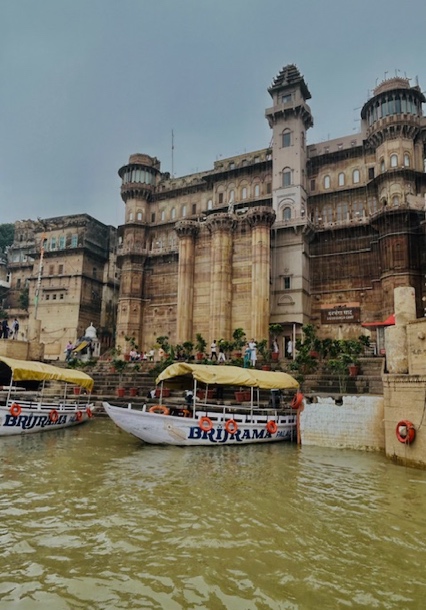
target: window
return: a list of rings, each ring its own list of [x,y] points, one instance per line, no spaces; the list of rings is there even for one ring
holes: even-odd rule
[[[49,265],[49,268],[48,275],[53,275],[54,273],[54,265]]]
[[[285,104],[290,103],[292,99],[292,95],[290,94],[284,94],[281,99],[282,103]]]
[[[398,157],[396,154],[392,154],[390,157],[390,167],[393,168],[397,167],[398,165]]]
[[[283,176],[282,181],[284,187],[287,187],[291,185],[292,184],[291,169],[289,168],[284,168],[282,176]]]
[[[18,290],[21,286],[21,278],[18,278],[16,283],[16,287]]]
[[[259,197],[260,195],[260,185],[258,184],[256,184],[254,188],[254,195],[255,197]]]
[[[56,246],[57,242],[56,237],[52,237],[50,241],[50,249],[51,251],[56,250]]]
[[[410,155],[407,153],[405,153],[404,156],[404,166],[406,167],[410,167]]]
[[[210,210],[213,208],[213,203],[212,199],[209,199],[207,203],[207,209]]]
[[[97,276],[97,268],[95,267],[93,267],[92,272],[93,278],[96,278]]]
[[[186,217],[187,213],[187,206],[185,205],[183,205],[182,210],[182,217]]]
[[[47,295],[46,293],[45,298],[46,301],[50,299],[50,297],[48,293]]]
[[[271,194],[272,192],[272,184],[271,182],[267,182],[266,185],[266,192],[267,194]],[[425,166],[425,173],[426,171],[426,165]],[[426,163],[426,161],[424,162]]]
[[[323,206],[322,213],[322,218],[325,223],[332,223],[333,219],[333,211],[332,206],[331,204],[327,204]]]
[[[58,267],[58,274],[61,275],[63,274],[64,267],[63,264],[59,264]]]
[[[139,211],[137,213],[137,220],[140,221],[142,220],[142,213],[143,212]]]
[[[316,185],[315,179],[311,179],[310,184],[310,189],[311,191],[315,191]]]
[[[219,204],[223,204],[223,193],[219,193],[218,196],[218,200]]]
[[[360,171],[357,169],[356,168],[353,172],[352,176],[353,184],[358,184],[360,181]]]
[[[392,204],[394,207],[398,207],[400,203],[400,199],[398,195],[394,195],[392,199]]]
[[[130,212],[129,215],[129,221],[133,221],[133,212]]]
[[[229,169],[231,170],[235,169],[235,161],[234,163],[233,161],[229,163]]]
[[[283,132],[282,137],[282,146],[283,148],[288,147],[290,147],[292,143],[291,140],[291,134],[290,130],[287,129]]]
[[[64,298],[64,294],[62,293],[60,293],[60,300],[63,300]]]
[[[324,187],[325,189],[329,189],[331,185],[330,176],[328,175],[327,174],[324,178]]]
[[[161,213],[161,217],[160,215],[161,221],[165,221],[165,210],[162,210]]]
[[[229,203],[233,203],[235,199],[235,193],[233,189],[229,192],[229,197],[228,201]]]
[[[155,212],[152,212],[151,217],[151,222],[154,223],[155,223],[156,217]]]
[[[375,172],[374,167],[370,167],[369,169],[368,167],[368,176],[369,180],[373,180],[375,176]]]
[[[291,278],[290,276],[287,276],[283,277],[283,289],[285,290],[289,290],[291,287]]]
[[[60,236],[59,239],[59,249],[61,250],[65,248],[66,242],[65,236]]]
[[[243,187],[242,190],[242,198],[244,201],[247,197],[247,187]]]
[[[380,162],[380,170],[382,173],[385,172],[385,162],[383,158]]]
[[[285,207],[283,210],[283,220],[286,221],[291,220],[291,208],[289,207]]]
[[[57,299],[57,296],[55,292],[52,296],[52,299],[55,300]]]
[[[338,174],[338,185],[340,186],[344,186],[345,184],[345,174],[342,172]]]
[[[260,162],[260,158],[261,157],[257,156],[255,157],[254,158],[254,163],[258,163]]]
[[[194,216],[197,212],[197,204],[195,203],[193,204],[192,205],[192,213]]]
[[[336,212],[336,217],[337,221],[346,221],[348,217],[348,206],[346,202],[342,202],[338,204],[337,203]]]
[[[176,210],[174,206],[171,211],[171,219],[175,219],[176,215]]]
[[[71,246],[72,248],[76,248],[78,245],[78,236],[77,234],[73,234],[71,238]]]

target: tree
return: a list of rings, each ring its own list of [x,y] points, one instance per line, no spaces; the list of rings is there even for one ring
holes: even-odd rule
[[[28,285],[21,290],[21,291],[19,295],[19,302],[21,309],[28,311],[29,303],[29,290]]]
[[[0,224],[0,253],[5,253],[8,246],[12,245],[14,238],[14,224]]]

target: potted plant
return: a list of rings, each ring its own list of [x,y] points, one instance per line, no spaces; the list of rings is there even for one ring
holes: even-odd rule
[[[206,340],[203,337],[200,333],[197,333],[196,336],[196,344],[195,342],[196,356],[197,360],[203,360],[205,355],[205,351],[207,344]]]
[[[119,377],[119,381],[117,389],[117,394],[119,397],[123,397],[125,393],[125,389],[122,385],[124,373],[128,366],[129,366],[129,362],[123,359],[115,358],[113,361],[114,370],[118,373]]]
[[[132,366],[132,381],[135,381],[139,372],[141,367],[138,363],[137,363]],[[140,389],[136,386],[135,382],[131,388],[130,387],[129,393],[130,391],[130,396],[137,396]]]
[[[235,351],[235,358],[242,358],[242,352],[243,348],[246,343],[246,334],[242,328],[237,328],[232,332],[233,343],[233,347]]]
[[[271,349],[269,348],[268,341],[267,339],[263,339],[257,343],[257,349],[259,353],[262,357],[262,363],[263,361],[262,368],[264,370],[270,370],[271,366],[270,367],[271,357]]]
[[[182,345],[183,350],[184,358],[186,361],[190,361],[192,357],[192,353],[194,348],[194,344],[193,343],[189,341],[185,341]]]

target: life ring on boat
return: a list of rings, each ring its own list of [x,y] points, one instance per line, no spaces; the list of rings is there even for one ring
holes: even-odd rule
[[[57,410],[53,409],[49,412],[49,418],[52,423],[56,423],[57,422],[59,418],[59,414]]]
[[[81,421],[82,417],[82,413],[79,409],[78,411],[76,411],[75,417],[76,421]]]
[[[17,403],[12,403],[12,404],[9,409],[11,415],[16,417],[20,415],[22,410],[21,406]]]
[[[232,419],[226,421],[225,426],[224,426],[227,433],[233,435],[237,432],[238,428],[238,425],[236,421]]]
[[[169,415],[170,413],[170,409],[165,406],[161,405],[155,405],[151,407],[150,406],[149,412],[152,413],[158,414]]]
[[[269,420],[266,425],[266,428],[267,432],[271,434],[275,434],[276,433],[278,428],[277,423],[273,420]]]
[[[93,416],[93,412],[90,407],[87,407],[86,410],[86,412],[89,418],[92,418]]]
[[[414,426],[411,421],[406,420],[402,420],[396,424],[396,436],[399,442],[405,444],[411,444],[415,440],[416,432]]]
[[[210,418],[205,416],[199,419],[199,426],[202,431],[208,432],[213,429],[213,424]]]
[[[290,406],[294,409],[298,409],[302,404],[304,397],[302,393],[301,392],[297,392],[294,396],[290,404]]]

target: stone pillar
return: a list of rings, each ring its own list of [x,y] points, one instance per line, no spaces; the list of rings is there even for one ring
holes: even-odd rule
[[[179,239],[178,287],[177,304],[177,318],[176,339],[177,343],[181,343],[192,340],[193,326],[194,275],[195,255],[195,239],[199,231],[199,226],[197,222],[189,220],[183,220],[176,223],[175,230]]]
[[[142,292],[145,258],[146,257],[139,254],[122,254],[120,257],[120,266],[121,270],[120,283],[120,291],[117,315],[116,347],[121,347],[123,351],[126,349],[126,343],[125,336],[131,336],[135,338],[137,344],[140,345],[143,332],[143,305]]]
[[[232,251],[233,241],[232,234],[234,226],[234,220],[229,214],[223,213],[219,213],[211,215],[207,218],[206,225],[212,236],[211,243],[211,264],[210,319],[210,336],[218,339],[222,338],[230,341],[232,324],[231,314],[232,292]]]
[[[408,373],[408,353],[407,332],[406,327],[407,323],[416,319],[415,289],[412,286],[394,288],[394,299],[395,325],[385,329],[386,360],[388,373],[393,374],[404,374]]]
[[[275,212],[270,208],[265,206],[250,209],[246,216],[252,231],[252,296],[251,310],[252,314],[251,321],[251,334],[258,341],[269,337],[270,297],[270,231],[275,219]]]

